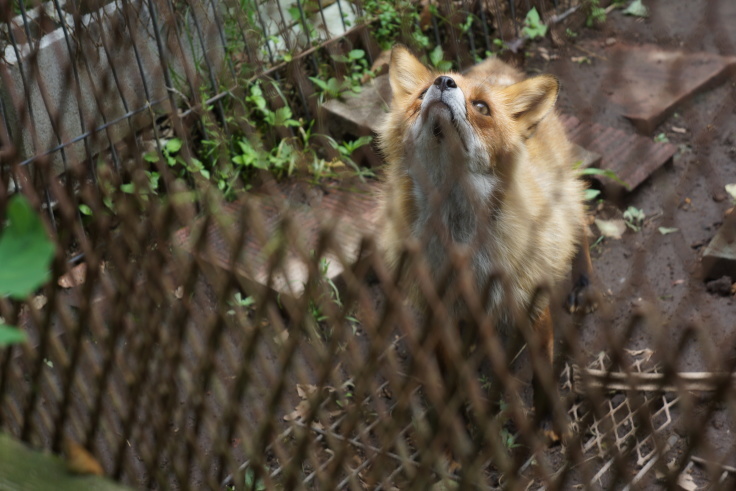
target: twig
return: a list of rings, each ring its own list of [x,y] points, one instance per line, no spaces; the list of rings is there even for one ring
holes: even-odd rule
[[[590,388],[598,388],[611,390],[661,391],[665,392],[686,391],[714,391],[728,379],[732,385],[736,387],[736,373],[720,372],[681,372],[669,377],[661,373],[615,372],[588,368],[584,370],[584,376],[580,373],[580,369],[573,366],[573,387],[577,393],[583,393]]]
[[[726,472],[736,474],[736,467],[729,466],[727,465],[712,461],[709,461],[703,458],[694,455],[690,457],[692,461],[698,464],[706,466],[710,465],[714,465]]]
[[[575,44],[572,46],[592,57],[600,59],[604,61],[608,61],[607,57],[598,54],[592,51]]]

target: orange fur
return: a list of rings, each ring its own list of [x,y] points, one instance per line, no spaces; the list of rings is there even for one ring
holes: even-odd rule
[[[483,302],[499,324],[509,325],[517,312],[531,312],[533,321],[547,306],[547,297],[537,295],[539,289],[553,286],[570,271],[570,264],[581,237],[584,210],[583,188],[574,171],[570,144],[554,110],[559,84],[553,76],[539,76],[525,79],[520,72],[493,58],[464,74],[437,74],[422,65],[406,48],[396,47],[392,54],[389,73],[393,96],[391,109],[379,133],[379,143],[387,162],[381,212],[383,228],[379,238],[379,246],[390,266],[394,267],[407,239],[418,239],[431,272],[439,274],[449,269],[447,250],[459,246],[471,250],[471,263],[479,292],[492,274],[501,274],[504,288],[496,288]],[[454,313],[461,318],[464,314],[463,307],[458,305]],[[415,292],[415,301],[423,302]],[[441,76],[450,77],[442,83]]]

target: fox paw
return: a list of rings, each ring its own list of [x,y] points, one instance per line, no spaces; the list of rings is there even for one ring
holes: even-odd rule
[[[596,310],[598,305],[598,295],[596,290],[591,283],[589,277],[585,274],[581,274],[573,286],[572,290],[568,296],[565,305],[566,309],[571,313],[575,313],[579,312],[586,313],[590,313]]]

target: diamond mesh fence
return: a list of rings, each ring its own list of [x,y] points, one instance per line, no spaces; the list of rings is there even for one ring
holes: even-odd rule
[[[10,202],[22,194],[42,219],[55,250],[47,283],[27,296],[0,295],[2,323],[22,330],[25,342],[0,344],[0,430],[38,448],[61,454],[73,441],[90,451],[107,475],[132,487],[162,489],[630,489],[635,488],[730,489],[734,486],[733,281],[734,187],[735,132],[736,9],[730,2],[482,1],[152,1],[54,2],[7,2],[2,9],[0,127],[0,251],[13,235]],[[468,99],[459,113],[426,102],[459,89]],[[24,273],[17,256],[6,255],[0,268]],[[511,65],[536,76],[523,83]]]

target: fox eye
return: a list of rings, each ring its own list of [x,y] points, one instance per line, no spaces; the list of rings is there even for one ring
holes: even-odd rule
[[[490,114],[490,109],[488,105],[484,102],[482,101],[473,101],[472,104],[475,109],[481,114],[485,116],[489,116]]]
[[[417,99],[421,100],[423,99],[428,89],[424,89],[419,96],[419,98]]]

